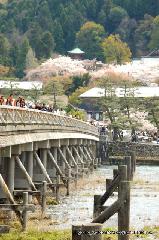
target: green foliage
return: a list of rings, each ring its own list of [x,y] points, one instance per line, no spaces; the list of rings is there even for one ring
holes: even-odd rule
[[[131,52],[129,48],[126,43],[122,42],[120,39],[119,35],[111,35],[103,41],[102,46],[104,53],[105,58],[105,62],[110,63],[115,62],[113,63],[122,64],[128,62],[130,62],[131,56]]]
[[[21,45],[18,50],[19,50],[17,55],[16,64],[16,77],[22,78],[24,75],[24,71],[26,67],[26,58],[30,47],[29,42],[30,41],[26,38],[25,37]]]
[[[127,17],[128,15],[126,11],[126,10],[123,9],[123,8],[116,6],[118,7],[115,7],[111,8],[110,12],[108,16],[109,22],[109,30],[110,32],[114,32],[117,28],[123,19]]]
[[[29,48],[28,52],[26,56],[26,63],[25,67],[27,70],[30,69],[34,68],[38,66],[38,61],[36,57],[35,58],[35,54],[32,49],[33,48]]]
[[[9,51],[10,45],[8,39],[2,34],[0,34],[0,64],[7,65],[9,65]]]
[[[91,77],[90,76],[87,72],[86,74],[84,74],[81,76],[73,76],[72,79],[72,83],[69,87],[65,93],[69,96],[71,94],[77,90],[75,89],[78,89],[80,87],[86,87],[89,83]]]
[[[85,92],[90,88],[86,87],[81,87],[77,89],[71,94],[73,95],[69,96],[69,103],[71,103],[73,105],[78,107],[79,106],[82,104],[82,99],[78,97],[83,93]]]
[[[134,40],[136,44],[136,54],[139,56],[143,56],[148,54],[149,50],[148,45],[150,41],[153,25],[153,17],[147,14],[144,17],[144,19],[139,21],[138,26],[135,31],[134,38]]]
[[[63,77],[58,76],[57,78],[56,76],[49,79],[46,79],[46,80],[44,84],[44,90],[43,88],[44,94],[51,94],[52,96],[53,92],[53,88],[54,88],[56,95],[63,95],[72,84],[72,79],[68,78],[70,77],[65,77],[61,76]]]
[[[153,50],[154,49],[158,49],[159,47],[159,16],[158,16],[153,20],[153,23],[152,28],[153,26],[151,33],[151,37],[150,35],[151,39],[149,44],[149,48]]]
[[[77,44],[81,49],[85,51],[85,56],[90,59],[96,58],[101,59],[102,59],[102,52],[101,45],[102,39],[106,34],[103,26],[94,22],[87,22],[79,29],[81,30],[77,33],[76,40]]]
[[[35,57],[40,60],[50,57],[54,51],[64,54],[78,44],[86,53],[86,58],[95,58],[103,60],[103,52],[101,47],[101,43],[106,36],[119,34],[121,40],[127,43],[135,57],[148,54],[151,49],[158,48],[159,33],[157,21],[159,10],[159,6],[158,1],[150,0],[86,0],[88,1],[80,0],[47,0],[43,1],[35,0],[15,0],[9,1],[1,0],[0,7],[0,64],[15,67],[15,75],[23,78],[25,70],[25,58],[27,53],[22,48],[22,42],[24,38],[28,39],[29,45],[35,53]]]

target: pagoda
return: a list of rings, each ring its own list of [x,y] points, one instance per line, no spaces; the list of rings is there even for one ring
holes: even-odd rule
[[[73,59],[78,59],[82,60],[84,57],[85,52],[78,48],[76,48],[70,51],[68,51],[68,55]]]

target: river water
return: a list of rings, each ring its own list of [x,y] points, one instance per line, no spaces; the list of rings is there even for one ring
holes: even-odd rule
[[[59,205],[55,206],[49,206],[47,210],[47,217],[51,218],[52,224],[49,226],[47,226],[48,230],[55,229],[70,229],[72,224],[82,224],[91,222],[93,213],[93,196],[103,194],[105,191],[105,182],[106,178],[112,178],[113,170],[117,166],[104,166],[94,171],[94,173],[88,176],[78,185],[80,185],[76,190],[71,192],[70,196],[68,197],[63,196],[61,200]],[[159,224],[159,166],[137,166],[134,180],[132,184],[131,193],[131,211],[130,213],[131,217],[130,221],[131,229],[140,230],[145,226],[153,226]],[[104,225],[107,227],[117,227],[117,214],[109,219]],[[106,203],[107,207],[117,199],[117,193],[115,193]],[[45,228],[46,231],[46,225]]]

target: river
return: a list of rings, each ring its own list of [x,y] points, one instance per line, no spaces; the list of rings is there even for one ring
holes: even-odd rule
[[[91,222],[93,213],[93,196],[103,194],[105,190],[105,178],[111,178],[113,173],[113,169],[117,166],[104,166],[94,171],[94,173],[88,176],[85,179],[80,181],[78,188],[74,191],[72,191],[69,197],[63,196],[60,201],[60,204],[55,206],[49,206],[47,210],[47,217],[51,220],[52,224],[43,226],[45,230],[62,229],[70,229],[72,224],[82,224]],[[159,166],[137,166],[135,175],[131,190],[131,211],[130,213],[131,217],[130,221],[131,229],[140,230],[145,226],[156,226],[159,222]],[[117,227],[117,213],[107,221],[104,225],[106,227]],[[117,199],[117,193],[106,202],[107,207]]]

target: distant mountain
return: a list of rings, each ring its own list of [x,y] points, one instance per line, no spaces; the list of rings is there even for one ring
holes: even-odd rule
[[[23,76],[26,63],[24,60],[30,48],[33,50],[33,55],[28,56],[28,58],[34,57],[39,60],[48,58],[54,52],[65,54],[69,50],[70,50],[77,45],[76,36],[77,33],[85,22],[92,21],[102,25],[104,27],[106,34],[104,37],[113,34],[119,34],[122,40],[127,42],[134,56],[147,55],[150,49],[159,47],[159,24],[155,25],[157,21],[154,20],[159,13],[159,0],[96,0],[7,0],[9,1],[0,0],[0,43],[2,43],[0,49],[0,64],[15,67],[15,75],[21,77]],[[157,26],[157,31],[154,32],[154,25]],[[88,39],[88,47],[89,49],[89,36]]]

